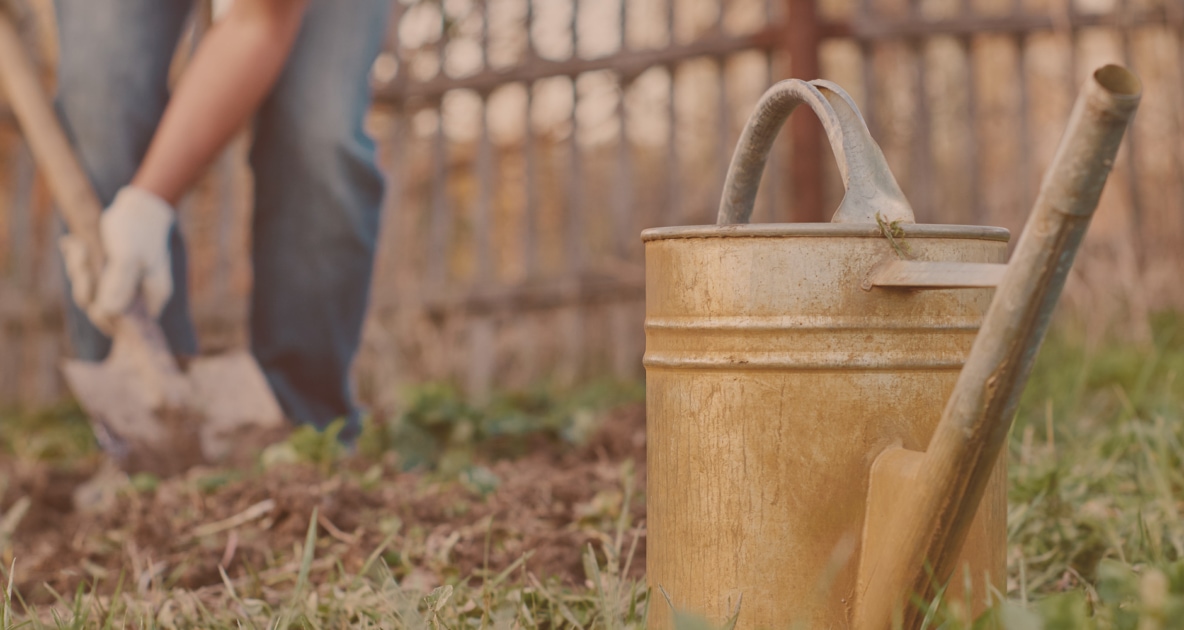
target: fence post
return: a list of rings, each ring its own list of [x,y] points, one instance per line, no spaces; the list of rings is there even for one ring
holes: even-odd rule
[[[792,190],[790,209],[791,219],[796,222],[824,222],[828,220],[823,206],[822,157],[821,125],[812,116],[799,116],[790,117],[792,152],[790,163]],[[821,39],[816,9],[816,0],[786,0],[788,12],[786,35],[786,50],[790,58],[790,77],[806,80],[820,78],[818,51]]]

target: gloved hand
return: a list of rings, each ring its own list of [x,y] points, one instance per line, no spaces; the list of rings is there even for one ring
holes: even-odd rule
[[[100,218],[100,236],[105,255],[105,264],[97,283],[89,266],[86,246],[80,238],[66,234],[59,241],[67,274],[71,282],[73,299],[99,329],[110,335],[117,317],[129,309],[138,289],[150,314],[154,317],[158,315],[172,294],[173,284],[169,246],[169,234],[175,219],[175,212],[171,205],[151,192],[129,186],[121,189]]]

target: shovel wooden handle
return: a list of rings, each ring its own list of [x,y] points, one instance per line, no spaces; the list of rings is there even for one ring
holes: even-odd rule
[[[906,602],[914,594],[927,603],[937,587],[947,580],[1012,423],[1018,401],[1076,253],[1092,217],[1126,129],[1140,102],[1141,82],[1123,67],[1110,65],[1095,71],[1077,100],[1061,143],[1045,177],[1038,197],[937,428],[922,459],[909,499],[896,507],[881,549],[865,549],[861,563],[854,628],[861,630],[888,630],[896,612],[902,613],[905,629],[918,628],[924,611]]]
[[[99,232],[99,219],[102,208],[60,125],[31,59],[22,41],[9,9],[0,7],[0,83],[28,144],[72,235],[82,239],[87,248],[90,266],[97,276],[103,265],[103,252]]]
[[[32,62],[24,46],[9,9],[0,2],[0,85],[10,104],[42,175],[45,179],[72,235],[82,239],[87,249],[88,261],[97,280],[103,267],[104,254],[98,225],[102,207],[64,132]],[[143,357],[166,378],[178,377],[179,370],[158,324],[137,301],[116,326],[115,337],[124,336],[132,338],[144,348]]]

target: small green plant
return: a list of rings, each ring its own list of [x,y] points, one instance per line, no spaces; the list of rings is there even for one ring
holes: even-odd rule
[[[0,456],[19,457],[24,459],[59,463],[75,463],[97,454],[97,447],[91,427],[84,413],[76,404],[70,403],[31,413],[18,410],[0,411]]]
[[[905,236],[904,230],[901,226],[901,220],[886,221],[878,211],[875,216],[877,224],[882,234],[896,254],[899,259],[906,260],[914,258],[910,244],[903,240]]]
[[[644,399],[644,388],[640,384],[599,381],[568,391],[541,386],[530,390],[497,392],[486,405],[472,405],[456,388],[442,384],[429,384],[409,390],[403,411],[390,419],[369,418],[358,441],[358,452],[375,458],[388,450],[397,453],[404,469],[429,469],[449,478],[471,473],[476,461],[512,458],[528,454],[538,442],[581,444],[598,425],[598,414],[613,407]]]

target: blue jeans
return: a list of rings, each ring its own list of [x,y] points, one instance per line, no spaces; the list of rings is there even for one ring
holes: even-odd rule
[[[251,348],[289,420],[322,428],[339,417],[348,422],[340,437],[350,441],[359,431],[359,414],[348,374],[357,350],[367,304],[378,229],[383,182],[375,163],[375,146],[362,127],[370,99],[369,71],[383,41],[391,0],[312,0],[292,55],[256,118],[250,160],[254,175],[254,213],[252,231],[253,286],[249,324]],[[170,61],[193,3],[189,0],[55,0],[61,43],[58,112],[102,203],[106,206],[136,172],[168,101],[167,75]],[[188,305],[185,247],[176,229],[171,238],[175,292],[159,319],[173,351],[180,356],[197,354],[197,341]],[[78,357],[101,361],[110,350],[110,342],[67,297],[67,326]]]

